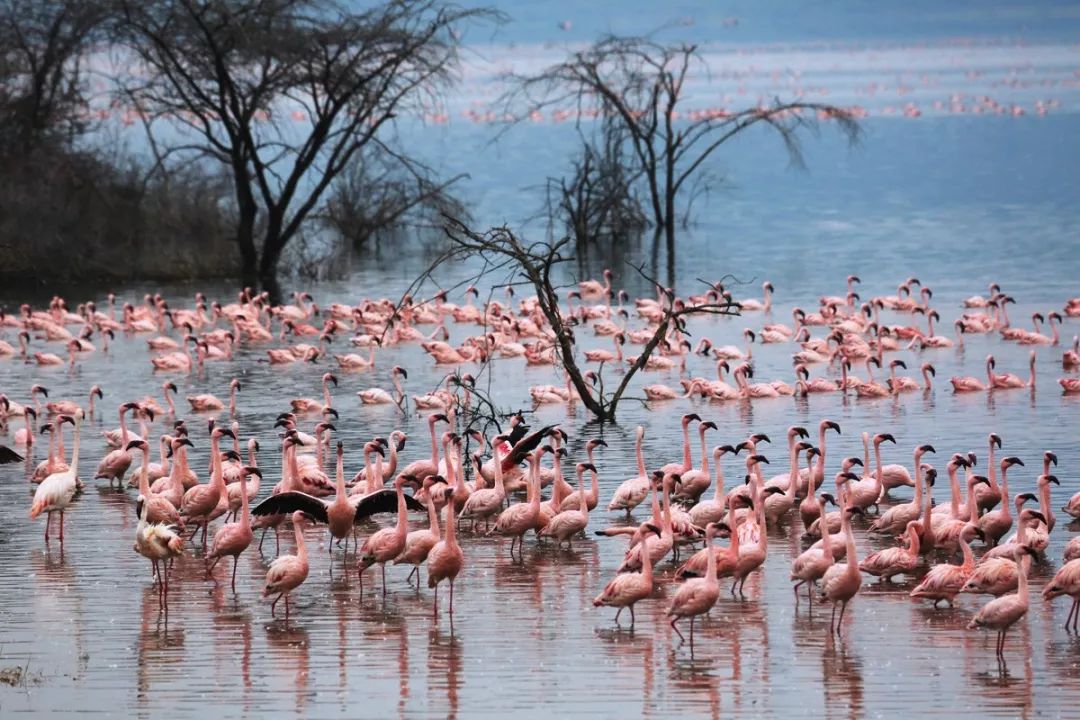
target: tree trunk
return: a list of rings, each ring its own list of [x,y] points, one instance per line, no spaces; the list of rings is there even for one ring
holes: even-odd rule
[[[259,277],[261,288],[269,293],[271,305],[280,305],[282,297],[281,287],[277,277],[278,264],[286,241],[281,235],[281,225],[279,219],[272,215],[269,219],[262,250],[262,254],[259,265]]]
[[[254,241],[254,223],[255,217],[254,212],[245,212],[241,210],[236,236],[241,258],[241,281],[244,287],[254,287],[258,286],[257,277],[258,259]]]

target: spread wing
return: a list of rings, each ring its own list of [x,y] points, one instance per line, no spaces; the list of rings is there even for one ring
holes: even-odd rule
[[[328,523],[327,507],[325,503],[318,498],[302,492],[291,491],[273,495],[262,501],[251,510],[252,515],[259,516],[283,514],[287,514],[298,510],[304,512],[316,520],[323,523]]]
[[[24,461],[24,458],[16,452],[6,446],[0,445],[0,464],[6,464]]]
[[[354,523],[358,523],[373,515],[383,513],[397,513],[397,507],[396,490],[385,488],[364,496],[356,503]],[[408,495],[404,495],[407,508],[413,511],[426,512],[426,506],[414,498]]]
[[[512,446],[516,445],[526,434],[529,430],[529,426],[523,423],[513,426],[507,437],[508,443]]]
[[[543,428],[526,436],[514,444],[513,448],[507,457],[503,459],[502,467],[504,472],[508,471],[521,463],[529,453],[536,449],[555,426],[550,425]]]

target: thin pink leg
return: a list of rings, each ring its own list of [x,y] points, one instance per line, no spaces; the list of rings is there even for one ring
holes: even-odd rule
[[[44,538],[46,545],[49,541],[49,531],[51,523],[52,513],[48,511],[47,516],[47,521]]]

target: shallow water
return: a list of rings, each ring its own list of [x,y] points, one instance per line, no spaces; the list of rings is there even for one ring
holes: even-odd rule
[[[954,610],[933,610],[906,597],[910,582],[891,587],[866,580],[841,640],[829,639],[827,610],[795,611],[787,575],[800,531],[790,523],[772,534],[765,569],[749,578],[745,599],[725,595],[697,635],[693,656],[661,618],[674,587],[667,562],[654,599],[639,604],[635,631],[615,628],[611,611],[590,606],[621,560],[622,541],[590,537],[562,552],[527,541],[523,566],[510,562],[508,540],[464,537],[467,566],[457,585],[454,619],[431,620],[431,592],[409,590],[400,567],[391,569],[385,601],[371,571],[362,601],[354,573],[330,575],[323,530],[307,531],[313,559],[311,575],[296,595],[289,624],[273,618],[258,596],[269,555],[252,548],[241,558],[237,595],[230,592],[225,565],[208,582],[198,550],[175,565],[169,622],[159,613],[146,562],[130,550],[134,523],[133,492],[109,491],[92,483],[68,515],[66,544],[42,548],[43,525],[26,520],[30,490],[18,467],[8,466],[0,494],[10,516],[2,531],[2,666],[28,666],[30,683],[0,690],[4,711],[127,710],[187,717],[211,703],[226,718],[269,712],[315,716],[345,713],[362,717],[526,714],[667,714],[755,715],[784,712],[831,716],[894,715],[914,707],[934,715],[976,710],[995,715],[1057,714],[1080,700],[1075,684],[1077,639],[1061,629],[1068,606],[1033,600],[1031,612],[1009,635],[1006,670],[999,673],[991,634],[964,629],[980,600],[965,596]],[[691,408],[720,425],[708,445],[739,441],[752,430],[766,432],[780,445],[766,446],[771,474],[785,470],[784,429],[828,417],[841,423],[843,434],[828,437],[828,478],[845,455],[861,454],[860,431],[892,431],[900,445],[885,448],[886,460],[910,463],[910,452],[918,443],[933,442],[939,469],[950,452],[975,450],[985,471],[985,434],[995,430],[1028,465],[1011,474],[1012,492],[1032,490],[1042,450],[1058,452],[1062,482],[1054,508],[1075,491],[1077,401],[1057,392],[1061,348],[1042,348],[1038,389],[954,397],[946,388],[875,402],[824,396],[726,404],[679,401],[647,407],[627,401],[617,426],[602,431],[610,447],[599,452],[602,500],[633,470],[633,427],[644,423],[649,467],[679,459],[678,416]],[[46,384],[52,398],[81,398],[92,381],[101,382],[107,400],[85,432],[83,478],[104,452],[97,430],[115,426],[115,405],[158,388],[139,337],[126,337],[67,372],[7,361],[0,366],[0,384],[21,400],[30,381]],[[258,362],[262,349],[244,349],[233,366],[216,362],[191,377],[177,377],[181,396],[197,391],[223,392],[233,374],[243,379],[239,413],[242,435],[261,438],[267,487],[279,478],[271,421],[293,395],[316,394],[321,367],[274,368]],[[424,421],[356,403],[353,391],[384,381],[392,363],[405,365],[413,393],[435,384],[443,373],[412,347],[383,353],[375,372],[343,374],[335,395],[350,475],[358,469],[360,440],[400,427],[410,434],[407,460],[426,454]],[[962,372],[976,374],[989,348],[998,356],[999,368],[1021,371],[1027,350],[989,338],[968,338],[966,350],[927,351],[943,379]],[[500,404],[525,407],[528,385],[553,379],[551,371],[500,359],[490,369]],[[581,460],[585,440],[600,431],[563,407],[542,407],[529,419],[533,424],[560,423],[571,434],[570,459]],[[737,342],[742,326],[758,327],[763,318],[697,319],[690,330],[720,343]],[[788,345],[754,347],[757,378],[789,377]],[[1046,564],[1035,568],[1035,589],[1052,573],[1070,532],[1060,515]],[[207,445],[204,427],[193,418],[193,466],[205,475]],[[943,292],[937,305],[951,318],[960,299]],[[618,515],[594,512],[591,528],[622,521]],[[692,356],[690,374],[711,375],[711,364]],[[859,534],[859,556],[884,545]],[[676,374],[646,373],[643,382],[675,382]],[[743,473],[733,461],[723,465],[729,484]],[[1023,296],[1046,309],[1062,297]],[[583,335],[582,347],[606,346],[607,340]],[[947,501],[947,483],[937,484],[937,499]],[[454,326],[455,340],[470,329]]]
[[[526,541],[523,565],[510,561],[508,540],[464,537],[466,567],[457,585],[454,618],[431,619],[431,591],[409,589],[400,567],[389,570],[387,599],[369,570],[362,600],[354,572],[342,575],[339,549],[332,580],[324,530],[305,533],[313,557],[310,578],[296,594],[289,623],[273,619],[259,595],[270,554],[251,549],[240,559],[237,594],[229,590],[227,562],[206,581],[200,550],[176,562],[168,623],[159,612],[146,561],[131,551],[135,496],[89,485],[68,516],[65,547],[42,545],[43,522],[26,519],[31,490],[21,467],[0,468],[0,502],[7,513],[0,540],[0,668],[27,668],[27,681],[0,685],[0,712],[83,712],[185,718],[213,710],[223,718],[264,715],[388,717],[620,715],[888,717],[910,712],[943,717],[971,711],[1001,717],[1067,714],[1080,700],[1079,640],[1062,629],[1068,604],[1033,600],[1029,614],[1009,632],[1006,668],[995,662],[993,634],[965,629],[983,598],[963,597],[951,611],[908,599],[912,581],[886,587],[867,577],[840,640],[829,636],[827,609],[795,609],[787,573],[801,547],[795,523],[771,534],[768,562],[748,580],[745,599],[724,594],[689,651],[662,619],[673,588],[670,563],[662,565],[654,599],[639,604],[635,631],[613,625],[614,611],[590,605],[621,561],[621,541],[590,536],[564,552]],[[841,293],[848,272],[863,277],[862,297],[888,294],[913,273],[934,290],[945,333],[963,300],[996,279],[1018,302],[1009,312],[1017,326],[1077,294],[1075,197],[1077,133],[1075,82],[1060,79],[1075,66],[1074,14],[1062,5],[1040,23],[997,2],[992,13],[961,8],[938,20],[942,31],[1007,35],[1020,28],[1048,41],[1067,58],[1004,44],[988,62],[1001,77],[1026,64],[1063,99],[1062,113],[1041,117],[872,118],[861,146],[851,152],[829,134],[806,145],[808,173],[790,172],[776,143],[753,135],[724,154],[720,169],[733,175],[704,205],[681,242],[675,273],[681,293],[694,289],[695,278],[737,277],[736,296],[755,296],[763,278],[777,284],[775,321],[789,322],[792,305],[815,306],[819,295]],[[892,432],[899,445],[884,447],[885,461],[910,464],[913,447],[930,441],[939,452],[929,460],[941,470],[951,452],[974,450],[985,473],[986,434],[994,430],[1026,465],[1010,474],[1013,493],[1032,490],[1043,450],[1059,454],[1055,509],[1077,490],[1079,400],[1058,394],[1061,348],[1038,348],[1038,389],[955,396],[947,388],[950,375],[980,375],[987,352],[996,354],[999,370],[1025,374],[1027,350],[989,337],[968,337],[965,348],[901,354],[912,370],[928,359],[939,371],[934,391],[872,402],[831,396],[722,404],[683,400],[648,406],[625,400],[616,427],[588,427],[582,408],[542,407],[528,417],[534,426],[558,422],[570,435],[570,460],[581,461],[586,440],[601,433],[610,446],[599,453],[602,505],[634,468],[634,427],[642,423],[649,467],[680,459],[678,416],[692,409],[720,426],[708,439],[709,447],[766,432],[770,475],[786,470],[785,428],[832,418],[844,431],[828,437],[828,479],[847,455],[861,455],[860,432]],[[489,127],[457,123],[416,140],[451,169],[473,172],[468,191],[480,223],[516,222],[536,211],[536,183],[556,171],[572,147],[572,128],[546,125],[516,130],[492,149]],[[51,398],[83,399],[92,382],[104,387],[105,401],[85,432],[82,477],[88,477],[104,451],[99,430],[115,427],[118,403],[160,391],[140,337],[119,337],[107,356],[96,352],[71,372],[0,360],[0,389],[23,403],[33,381],[48,386]],[[203,391],[225,396],[230,377],[243,379],[239,414],[242,436],[260,438],[266,488],[280,477],[273,420],[293,396],[316,395],[324,365],[278,369],[259,362],[263,348],[242,348],[235,362],[176,379],[181,396]],[[427,453],[426,424],[415,415],[358,404],[354,391],[386,382],[394,363],[408,368],[410,394],[432,389],[446,374],[413,346],[380,353],[376,371],[340,375],[335,400],[349,475],[359,470],[361,442],[399,427],[410,435],[406,461]],[[399,294],[424,265],[423,255],[385,246],[362,255],[345,280],[310,288],[321,303]],[[905,51],[855,79],[831,66],[825,84],[845,94],[908,63],[934,79],[918,97],[924,106],[959,89],[984,93],[992,80],[969,81],[952,69],[970,62],[965,50],[928,72],[924,63],[941,49]],[[551,370],[498,359],[480,379],[504,409],[529,408],[527,386],[559,381]],[[923,37],[921,21],[893,9],[843,37]],[[692,320],[691,336],[740,345],[742,328],[761,328],[764,316]],[[616,257],[590,257],[564,272],[567,280],[612,266],[619,285],[640,296],[651,288]],[[790,345],[754,346],[756,378],[791,380]],[[1053,572],[1073,531],[1060,514],[1045,563],[1034,570],[1035,593]],[[773,32],[747,9],[739,28],[751,42],[807,40],[799,31]],[[227,301],[234,288],[205,284],[160,288],[174,307],[188,305],[196,289]],[[208,452],[205,428],[192,417],[193,465],[204,478]],[[529,30],[509,39],[533,43],[549,19],[513,5]],[[475,267],[455,265],[437,277],[444,288],[468,280]],[[93,282],[63,291],[72,304],[107,293]],[[3,289],[0,298],[10,306],[49,296]],[[799,66],[811,52],[798,47],[768,61]],[[575,16],[574,40],[608,24]],[[1014,86],[997,96],[1031,104],[1036,91]],[[633,383],[677,383],[677,373],[646,373]],[[712,364],[692,355],[688,374],[712,376]],[[648,242],[624,250],[627,261],[649,260]],[[136,303],[154,285],[113,288]],[[858,532],[859,557],[885,546]],[[623,521],[617,514],[598,511],[589,528]],[[728,485],[742,477],[741,465],[725,460]],[[581,348],[610,346],[583,329]],[[1080,328],[1070,319],[1062,332],[1066,342]],[[947,502],[947,483],[938,482],[935,498]],[[827,17],[851,20],[847,4]],[[455,342],[476,328],[451,327]]]

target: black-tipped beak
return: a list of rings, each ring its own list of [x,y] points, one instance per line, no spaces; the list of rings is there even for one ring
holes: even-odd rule
[[[921,452],[926,453],[926,452],[933,453],[937,453],[933,446],[926,444],[928,445],[923,445],[918,448]]]
[[[809,434],[807,430],[803,427],[795,427],[793,429],[797,435],[801,438],[808,438]]]
[[[127,445],[125,449],[129,451],[133,449],[137,449],[142,447],[142,441],[135,440],[137,441],[130,441]]]
[[[256,475],[261,479],[263,476],[261,471],[259,468],[251,466],[245,466],[244,472],[249,475]]]
[[[1056,476],[1052,475],[1046,475],[1048,482],[1052,483],[1056,485],[1060,486],[1060,482],[1058,478]]]
[[[185,436],[178,439],[177,442],[178,445],[185,445],[190,447],[194,447],[194,443],[189,439]]]
[[[839,424],[832,421],[826,422],[826,427],[835,430],[839,434],[841,434],[841,429]]]
[[[1055,453],[1051,452],[1045,452],[1046,459],[1050,460],[1056,467],[1058,464],[1058,459]]]

